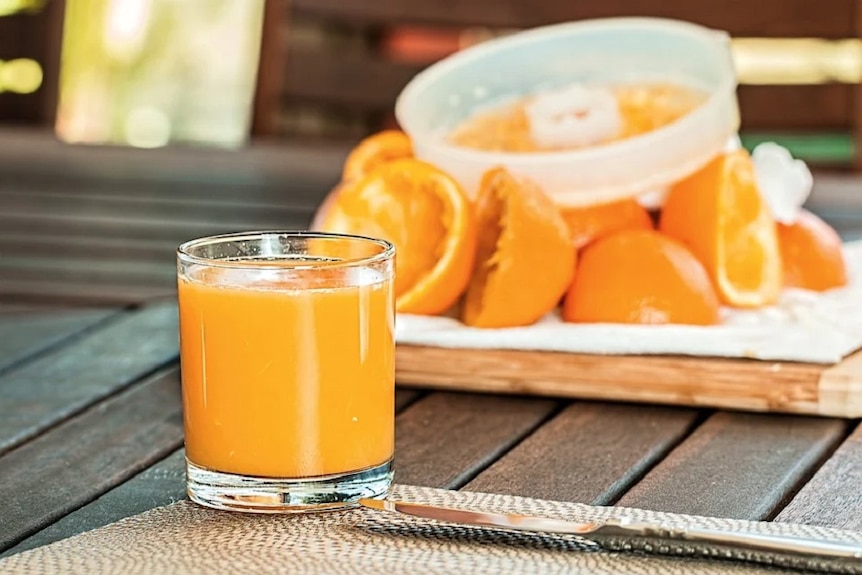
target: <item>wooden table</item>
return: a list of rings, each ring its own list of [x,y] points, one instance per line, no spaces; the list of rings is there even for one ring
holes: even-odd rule
[[[185,497],[175,304],[173,250],[180,241],[204,234],[267,227],[304,227],[323,194],[335,182],[344,149],[263,147],[238,152],[91,150],[63,147],[35,134],[0,137],[0,501],[0,554],[12,554]],[[802,522],[862,530],[862,430],[857,421],[606,403],[399,389],[397,396],[396,479],[403,483],[739,518]],[[819,176],[813,205],[851,238],[862,231],[858,180],[849,176]]]

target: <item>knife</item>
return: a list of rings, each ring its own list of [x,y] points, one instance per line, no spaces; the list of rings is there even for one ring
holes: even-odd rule
[[[657,523],[640,522],[630,519],[609,519],[599,523],[586,523],[532,516],[474,511],[391,500],[366,499],[358,500],[363,507],[382,511],[395,512],[436,521],[503,530],[574,535],[609,551],[637,551],[667,555],[702,556],[711,558],[747,561],[791,568],[839,573],[862,573],[862,544],[717,529],[693,528],[679,528]]]

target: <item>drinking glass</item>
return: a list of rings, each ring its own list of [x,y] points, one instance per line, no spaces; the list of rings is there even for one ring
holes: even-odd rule
[[[192,501],[215,508],[265,513],[317,510],[350,505],[360,498],[385,496],[391,484],[394,443],[394,247],[384,240],[336,234],[274,231],[223,235],[192,240],[177,248],[182,383],[188,494]]]

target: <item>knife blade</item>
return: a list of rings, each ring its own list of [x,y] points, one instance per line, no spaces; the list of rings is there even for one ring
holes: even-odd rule
[[[747,561],[800,569],[839,573],[862,573],[862,544],[835,540],[823,540],[781,535],[699,528],[678,528],[663,524],[642,522],[629,519],[609,519],[602,522],[580,522],[526,515],[475,511],[386,499],[360,499],[360,505],[374,510],[392,512],[441,522],[494,529],[541,533],[574,535],[610,551],[636,551],[668,555],[703,556],[715,558]]]

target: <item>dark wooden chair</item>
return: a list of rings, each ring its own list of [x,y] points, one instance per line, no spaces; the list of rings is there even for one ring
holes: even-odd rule
[[[24,58],[36,61],[42,69],[43,75],[42,83],[36,91],[23,94],[8,90],[0,83],[0,124],[12,124],[43,127],[52,125],[56,114],[64,4],[64,0],[46,0],[42,2],[33,2],[35,9],[22,11],[0,17],[0,65],[7,61]]]
[[[414,25],[452,36],[479,27],[489,33],[579,19],[632,15],[678,18],[729,31],[735,37],[818,38],[832,40],[856,38],[862,29],[862,0],[827,0],[817,3],[806,0],[729,0],[720,4],[677,0],[617,0],[595,1],[547,0],[540,2],[522,0],[268,0],[253,130],[255,137],[355,139],[392,122],[391,111],[397,93],[415,73],[431,62],[392,57],[390,36],[399,26]],[[857,143],[862,132],[862,109],[859,85],[830,81],[825,83],[786,85],[741,85],[738,94],[742,110],[744,134],[787,134],[797,140],[830,134],[858,150],[839,159],[814,158],[822,166],[861,166]]]

